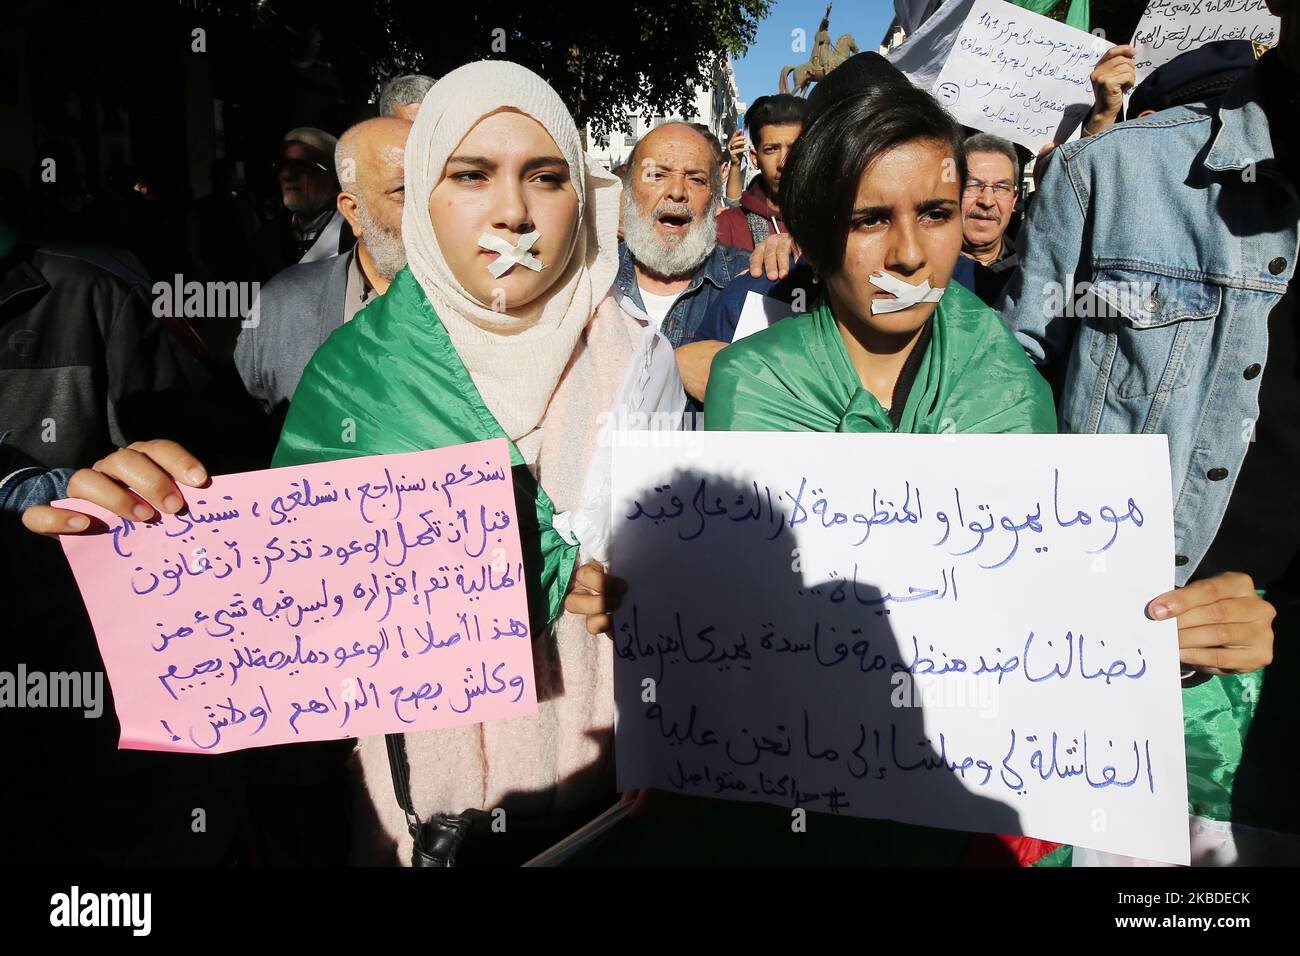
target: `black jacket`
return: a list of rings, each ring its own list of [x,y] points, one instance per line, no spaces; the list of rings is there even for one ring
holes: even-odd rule
[[[264,437],[257,430],[257,410],[245,396],[178,343],[153,312],[142,269],[101,249],[67,250],[21,244],[0,262],[0,434],[8,433],[6,441],[46,467],[84,467],[132,441],[159,438],[175,439],[195,453],[213,473],[262,465]]]

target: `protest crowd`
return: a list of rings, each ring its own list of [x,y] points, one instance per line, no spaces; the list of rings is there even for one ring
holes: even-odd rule
[[[227,189],[193,210],[185,248],[204,279],[259,281],[249,318],[217,332],[158,309],[141,277],[169,280],[168,247],[48,244],[9,192],[0,206],[0,331],[23,339],[0,370],[0,513],[12,625],[3,669],[98,672],[105,668],[60,539],[108,533],[109,523],[52,502],[77,497],[137,523],[182,512],[213,476],[508,439],[524,557],[538,705],[535,715],[417,732],[279,745],[211,755],[119,749],[110,688],[101,720],[39,708],[3,711],[17,768],[5,785],[3,855],[7,864],[522,865],[618,804],[630,809],[600,849],[602,862],[1077,865],[1072,847],[1022,836],[944,830],[881,820],[834,818],[811,840],[790,839],[788,809],[615,788],[613,635],[630,580],[555,518],[583,508],[605,421],[634,365],[652,353],[669,381],[659,411],[681,429],[746,432],[1166,435],[1172,472],[1175,586],[1133,613],[1177,623],[1191,816],[1232,833],[1242,862],[1300,862],[1294,791],[1283,750],[1296,726],[1295,639],[1300,627],[1300,365],[1295,273],[1300,237],[1300,1],[1268,0],[1282,27],[1273,49],[1227,39],[1190,50],[1138,80],[1134,45],[1111,46],[1091,70],[1092,106],[1075,136],[1036,151],[958,122],[943,102],[874,51],[851,55],[802,96],[773,92],[753,102],[731,141],[684,120],[654,126],[614,172],[591,161],[571,108],[538,73],[505,59],[476,60],[438,77],[403,75],[388,82],[371,117],[346,129],[289,129],[274,156],[283,209],[263,217]],[[780,321],[737,334],[758,302]],[[92,822],[68,823],[70,804],[94,806]],[[493,831],[495,809],[506,808],[509,828]]]

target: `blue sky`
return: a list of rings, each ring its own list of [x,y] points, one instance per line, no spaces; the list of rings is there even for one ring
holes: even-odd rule
[[[778,78],[781,67],[805,62],[810,54],[813,38],[826,7],[826,0],[776,0],[767,17],[758,26],[757,39],[744,58],[734,62],[742,101],[751,104],[758,96],[778,92]],[[894,14],[892,0],[836,0],[831,13],[829,30],[833,41],[844,33],[852,34],[861,50],[876,50]],[[792,32],[797,27],[806,31],[807,51],[796,53],[791,50]]]

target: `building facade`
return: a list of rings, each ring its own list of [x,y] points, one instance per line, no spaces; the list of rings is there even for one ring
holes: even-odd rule
[[[733,65],[729,57],[724,57],[720,65],[713,70],[708,86],[695,90],[694,115],[645,116],[631,113],[627,116],[634,132],[630,134],[615,130],[609,134],[604,145],[599,143],[590,128],[585,132],[588,145],[587,155],[608,170],[614,170],[628,158],[635,142],[650,130],[667,122],[678,121],[697,122],[706,124],[724,147],[731,134],[737,127],[747,105],[739,99],[739,93]]]

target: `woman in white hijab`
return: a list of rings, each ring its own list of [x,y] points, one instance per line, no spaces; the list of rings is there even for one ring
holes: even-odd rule
[[[609,643],[589,636],[606,629],[622,585],[591,562],[572,575],[577,547],[551,528],[552,512],[579,508],[601,421],[612,406],[643,328],[607,295],[616,274],[619,180],[585,160],[577,127],[561,100],[539,76],[513,63],[484,60],[447,74],[428,92],[406,147],[403,234],[409,264],[386,294],[331,337],[313,359],[295,396],[275,460],[276,466],[442,446],[505,434],[517,448],[516,497],[521,514],[536,507],[541,560],[527,565],[539,712],[532,717],[405,735],[405,755],[392,753],[397,778],[409,766],[410,814],[397,804],[385,739],[363,738],[354,754],[360,773],[355,862],[407,862],[415,832],[428,844],[453,845],[467,827],[474,833],[463,845],[457,862],[522,862],[612,803],[612,656]],[[341,416],[357,422],[347,443],[336,434]],[[506,810],[504,833],[479,813]]]

